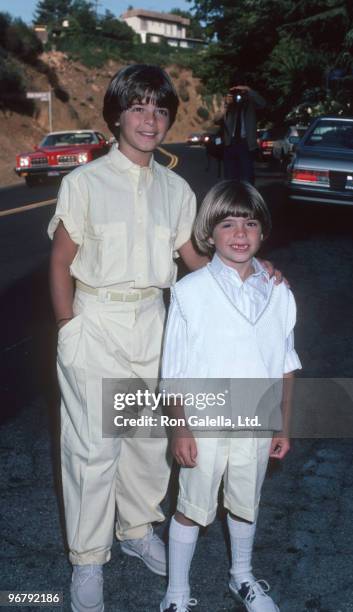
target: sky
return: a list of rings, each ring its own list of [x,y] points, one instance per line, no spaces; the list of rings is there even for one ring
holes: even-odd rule
[[[149,10],[168,12],[171,8],[179,8],[185,10],[190,10],[193,3],[186,2],[186,0],[99,0],[98,9],[99,13],[104,13],[106,9],[110,11],[118,17],[131,5],[135,8],[141,8]],[[33,14],[37,4],[37,0],[10,0],[0,0],[0,12],[8,12],[13,17],[21,17],[23,21],[29,24],[32,22]]]

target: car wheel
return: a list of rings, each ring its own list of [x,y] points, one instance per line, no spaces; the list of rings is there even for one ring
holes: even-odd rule
[[[29,175],[25,177],[25,179],[26,185],[29,187],[33,187],[39,184],[40,180],[38,177],[30,175]]]

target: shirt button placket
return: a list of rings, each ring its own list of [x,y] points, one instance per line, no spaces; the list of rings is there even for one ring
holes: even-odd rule
[[[139,284],[143,277],[144,268],[143,253],[143,247],[145,238],[144,233],[144,223],[143,225],[145,203],[144,174],[143,169],[140,169],[140,171],[137,188],[136,207],[136,216],[137,224],[135,228],[136,233],[135,256],[135,260],[136,282]]]

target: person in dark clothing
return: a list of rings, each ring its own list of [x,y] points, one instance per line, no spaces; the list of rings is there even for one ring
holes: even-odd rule
[[[223,117],[222,126],[224,149],[224,172],[225,178],[243,180],[248,182],[254,185],[254,167],[253,160],[255,151],[257,147],[256,134],[256,110],[265,107],[266,103],[263,97],[247,85],[245,77],[240,72],[236,72],[231,81],[232,84],[225,98],[225,113]]]

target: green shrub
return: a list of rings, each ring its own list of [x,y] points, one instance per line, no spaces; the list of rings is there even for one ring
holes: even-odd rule
[[[35,107],[33,100],[26,99],[26,89],[23,74],[21,70],[11,58],[5,56],[4,51],[0,57],[0,107],[3,109],[9,109],[23,114],[32,115]]]
[[[13,54],[24,62],[30,64],[36,63],[39,54],[44,50],[41,42],[37,37],[33,30],[28,27],[21,19],[16,19],[9,22],[3,34],[2,43],[6,50]]]
[[[213,106],[213,95],[207,94],[203,96],[202,100],[208,110],[211,110]]]
[[[53,90],[56,97],[57,98],[61,101],[65,103],[67,103],[68,102],[70,98],[69,93],[59,84],[55,86]]]
[[[118,46],[110,41],[100,44],[102,42],[100,38],[84,36],[86,37],[82,37],[66,36],[58,40],[57,47],[60,50],[66,53],[70,59],[81,62],[81,63],[90,68],[101,68],[109,59],[113,59],[117,61],[121,61],[123,55]]]
[[[199,107],[197,110],[197,115],[203,120],[207,120],[209,117],[209,111],[204,107]]]

